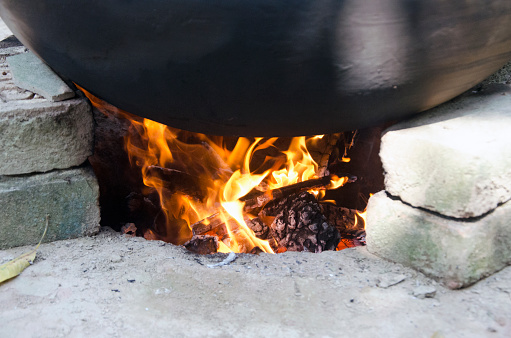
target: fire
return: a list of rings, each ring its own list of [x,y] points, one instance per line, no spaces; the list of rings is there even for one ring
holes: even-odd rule
[[[273,189],[308,180],[313,178],[317,178],[316,173],[318,168],[318,164],[313,159],[307,148],[305,137],[297,137],[292,139],[291,143],[288,150],[283,152],[286,156],[287,159],[285,168],[273,172],[272,175],[273,180],[270,183],[270,188]]]
[[[360,221],[361,223],[362,221],[361,226],[358,227],[361,228],[365,229],[367,214],[367,204],[366,207],[363,211],[356,211],[356,215],[354,221],[354,227],[357,227]],[[372,195],[373,197],[373,193],[369,193],[369,199]]]
[[[356,215],[354,223],[354,227],[356,227],[358,225],[359,219],[362,223],[362,228],[365,228],[367,211],[367,207],[364,211],[356,211]]]
[[[230,216],[234,218],[240,227],[239,233],[241,234],[241,238],[252,247],[258,247],[266,252],[274,253],[267,240],[258,239],[253,232],[247,225],[244,219],[244,213],[243,211],[244,203],[239,200],[262,182],[269,172],[268,170],[261,174],[252,174],[250,171],[250,157],[256,146],[262,139],[258,138],[249,148],[243,161],[243,168],[235,171],[223,187],[220,201],[223,208]],[[230,243],[230,249],[236,252],[241,252],[238,237],[233,235],[232,230],[228,227],[229,236],[231,240]],[[244,138],[240,138],[241,142],[245,144],[247,143]]]
[[[157,192],[162,213],[160,221],[165,223],[165,230],[162,234],[153,229],[148,229],[144,237],[151,239],[160,239],[177,244],[183,244],[192,237],[192,226],[200,221],[205,224],[209,222],[208,218],[215,213],[225,223],[227,230],[227,237],[219,238],[220,252],[250,252],[255,247],[265,252],[274,253],[268,242],[257,238],[246,222],[251,216],[244,211],[245,203],[242,198],[254,190],[269,191],[300,182],[318,178],[318,166],[308,150],[308,146],[322,139],[324,135],[309,137],[296,137],[291,139],[287,151],[278,151],[276,145],[278,138],[262,139],[238,138],[234,146],[227,147],[223,138],[178,130],[147,119],[137,118],[127,113],[121,112],[131,123],[131,132],[125,141],[125,147],[129,155],[131,164],[140,168],[147,194]],[[183,180],[190,179],[197,183],[194,187],[186,189],[175,189],[165,177],[170,175]],[[331,175],[330,189],[338,188],[347,182],[347,178]],[[261,150],[272,148],[277,155],[255,161],[254,157]],[[83,90],[93,104],[101,110],[106,104]],[[312,190],[320,199],[324,191]]]

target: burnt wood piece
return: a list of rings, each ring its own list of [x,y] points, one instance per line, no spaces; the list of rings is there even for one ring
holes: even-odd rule
[[[332,179],[332,175],[328,175],[317,179],[311,179],[306,181],[300,182],[283,187],[264,192],[254,189],[239,200],[245,203],[245,212],[249,212],[253,210],[264,206],[271,201],[276,201],[291,195],[299,193],[307,190],[316,189],[326,189]],[[338,176],[348,178],[348,182],[352,182],[356,181],[357,177],[346,173],[343,173]]]
[[[276,241],[277,247],[273,249],[278,251],[280,247],[284,247],[289,251],[298,251],[321,252],[325,250],[335,250],[340,240],[340,235],[336,228],[328,224],[326,219],[321,212],[321,208],[313,195],[307,192],[303,192],[283,199],[278,203],[278,211],[274,220],[270,227],[270,236]]]
[[[200,201],[203,201],[205,197],[205,193],[199,184],[198,179],[191,175],[176,169],[171,169],[153,165],[147,168],[148,172],[147,173],[148,176],[155,176],[161,179],[164,188],[168,190],[172,193],[178,192],[191,197]]]
[[[249,213],[255,210],[264,207],[268,203],[274,199],[273,192],[272,190],[265,191],[261,191],[254,189],[240,199],[240,201],[245,203],[244,206],[244,212]]]
[[[191,227],[193,235],[199,235],[204,234],[210,231],[212,231],[223,225],[225,226],[224,216],[220,213],[214,213],[206,218],[191,225]]]
[[[341,133],[336,133],[334,134],[324,135],[327,139],[326,147],[324,151],[321,155],[321,157],[318,164],[318,168],[317,173],[318,177],[323,177],[329,175],[328,171],[328,167],[330,160],[331,155],[341,136]]]
[[[217,236],[201,235],[197,235],[192,237],[189,241],[184,244],[184,247],[190,251],[198,254],[205,255],[215,253],[218,251],[219,245]]]
[[[347,185],[342,190],[332,190],[328,191],[325,198],[328,199],[336,200],[338,204],[350,209],[363,210],[367,204],[370,195],[385,189],[384,182],[383,167],[379,155],[381,140],[381,136],[388,125],[369,129],[359,130],[356,134],[351,144],[346,143],[347,155],[351,160],[347,163],[339,160],[335,161],[329,166],[329,170],[335,172],[356,172],[358,179],[354,184]]]
[[[257,217],[246,221],[247,226],[254,232],[255,236],[259,238],[260,239],[267,239],[269,234],[269,230],[270,230],[269,226],[263,222],[260,218]]]
[[[364,230],[365,225],[363,219],[357,215],[357,210],[340,207],[332,204],[326,203],[321,203],[320,205],[321,211],[327,220],[328,223],[336,227],[344,239],[346,235],[353,236]]]
[[[314,179],[301,182],[284,187],[262,192],[257,190],[253,190],[239,200],[245,202],[244,213],[250,213],[265,206],[270,201],[275,202],[287,196],[301,192],[304,190],[319,188],[326,188],[330,183],[331,177],[330,175],[318,179]],[[198,235],[214,230],[225,223],[224,216],[220,213],[215,213],[206,218],[191,225],[193,234]],[[357,179],[353,175],[344,174],[351,181]],[[273,216],[276,215],[271,213],[265,214],[263,213],[263,216]]]
[[[219,213],[215,213],[207,218],[191,225],[193,235],[213,234],[222,239],[226,238],[228,233],[227,230],[227,225],[229,225],[230,230],[234,232],[238,230],[239,226],[235,220],[231,216],[226,213],[223,215]],[[259,239],[266,239],[269,232],[269,228],[261,219],[257,218],[250,219],[248,216],[244,218],[246,224],[254,233]]]
[[[231,217],[227,215],[227,219],[219,215],[216,214],[209,218],[213,220],[213,222],[211,226],[204,225],[205,221],[196,223],[191,227],[196,231],[204,231],[203,235],[211,236],[214,237],[228,245],[230,234],[237,240],[237,244],[240,252],[258,252],[260,249],[253,248],[249,241],[244,240],[242,234],[243,232],[238,223]],[[253,231],[256,237],[263,239],[267,238],[269,231],[269,227],[256,218],[251,220],[247,217],[245,217],[245,222],[249,228]],[[194,238],[202,235],[193,235]]]
[[[365,242],[363,242],[357,238],[348,239],[346,238],[342,238],[337,247],[337,251],[340,251],[349,248],[360,246],[365,246]]]

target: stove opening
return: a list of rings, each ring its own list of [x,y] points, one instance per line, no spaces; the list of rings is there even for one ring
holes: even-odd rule
[[[365,245],[365,209],[369,195],[383,189],[383,173],[378,155],[381,128],[324,135],[276,138],[259,138],[212,136],[180,130],[119,110],[82,89],[95,107],[96,129],[95,155],[90,160],[100,183],[103,224],[117,227],[124,234],[181,245],[194,252],[204,254],[219,252],[256,253],[262,252],[275,253],[290,251],[321,252],[325,250],[341,250],[349,247]]]

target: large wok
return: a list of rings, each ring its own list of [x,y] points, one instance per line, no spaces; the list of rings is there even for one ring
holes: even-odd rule
[[[211,134],[258,136],[320,134],[361,128],[404,117],[430,108],[452,98],[475,85],[511,59],[511,1],[505,0],[137,0],[0,0],[0,14],[8,26],[21,41],[59,73],[106,101],[129,112],[179,128]]]

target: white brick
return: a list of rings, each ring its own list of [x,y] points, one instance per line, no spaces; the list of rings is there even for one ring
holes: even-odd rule
[[[414,119],[397,124],[383,134],[380,155],[385,173],[385,187],[390,194],[400,197],[404,202],[449,216],[463,218],[480,216],[494,209],[500,204],[511,199],[511,87],[506,85],[490,85],[484,91],[464,96],[421,115]]]

